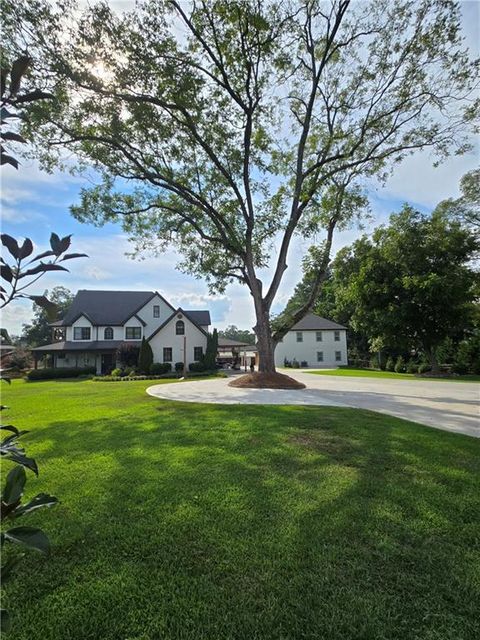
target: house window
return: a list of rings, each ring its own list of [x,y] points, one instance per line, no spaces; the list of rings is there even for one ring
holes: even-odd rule
[[[178,320],[176,323],[176,335],[184,335],[185,333],[185,325],[183,320]]]
[[[91,332],[91,328],[89,327],[74,327],[74,340],[90,340]]]
[[[203,347],[199,346],[201,347],[194,347],[194,361],[199,361],[202,359],[203,355]]]
[[[318,351],[317,354],[317,362],[322,362],[324,361],[323,352],[324,351]]]
[[[126,327],[125,332],[125,338],[128,339],[141,339],[141,327],[138,327],[135,326],[131,327]]]
[[[339,332],[338,330],[334,332],[334,341],[340,341],[340,330]]]
[[[160,316],[160,306],[158,305],[154,305],[153,308],[153,317],[155,318],[159,318]]]
[[[106,327],[104,331],[104,340],[113,340],[114,335],[113,328],[111,327]]]
[[[303,333],[301,332],[296,332],[296,341],[299,342],[303,342]]]
[[[335,361],[339,362],[340,361],[342,360],[341,351],[335,351]]]
[[[172,348],[170,347],[164,347],[163,350],[163,362],[172,362],[173,358],[172,352]]]
[[[316,334],[316,341],[318,342],[322,342],[322,333],[321,331],[317,331]]]

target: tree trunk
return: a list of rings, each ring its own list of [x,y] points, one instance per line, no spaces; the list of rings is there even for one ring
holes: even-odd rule
[[[430,349],[426,349],[426,354],[429,360],[431,367],[431,371],[436,374],[440,373],[440,369],[436,354],[436,352],[434,348],[428,348]]]
[[[262,372],[275,373],[275,364],[274,355],[275,345],[272,337],[272,333],[270,325],[270,320],[268,311],[263,308],[263,305],[259,305],[260,309],[256,306],[257,323],[254,329],[257,339],[258,356],[259,360],[258,365],[258,371]]]

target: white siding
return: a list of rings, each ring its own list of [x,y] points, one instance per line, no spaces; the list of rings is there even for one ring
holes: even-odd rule
[[[95,339],[95,330],[92,325],[90,321],[84,316],[80,316],[71,326],[66,326],[66,341],[74,341],[74,327],[91,327],[91,335],[90,340],[85,341],[88,342]]]
[[[172,313],[172,309],[159,295],[155,295],[142,309],[138,311],[136,315],[140,317],[146,324],[146,325],[143,329],[145,337],[148,338],[157,328],[163,324]],[[154,306],[160,306],[159,312],[160,314],[158,318],[154,318],[153,314],[154,312]],[[136,320],[137,325],[140,324]]]
[[[172,369],[176,363],[184,361],[184,338],[186,338],[187,360],[187,366],[194,361],[194,347],[202,347],[205,354],[207,342],[207,336],[183,314],[181,319],[185,322],[185,335],[176,335],[176,331],[177,313],[165,327],[164,327],[149,341],[154,355],[154,362],[163,363],[163,347],[172,347]]]
[[[305,360],[310,368],[330,368],[348,364],[347,355],[346,330],[339,330],[340,341],[334,341],[335,330],[322,330],[322,340],[317,342],[317,331],[301,331],[303,339],[303,342],[297,342],[297,331],[291,331],[287,333],[282,342],[277,345],[275,352],[275,365],[281,367],[284,365],[284,359],[291,361],[295,358],[300,363]],[[323,352],[323,362],[317,362],[317,352]],[[341,361],[336,361],[335,356],[335,351],[340,351],[341,355]]]

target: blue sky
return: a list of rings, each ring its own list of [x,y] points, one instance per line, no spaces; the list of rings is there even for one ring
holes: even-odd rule
[[[223,296],[211,296],[203,282],[181,273],[175,267],[180,258],[172,250],[157,258],[146,257],[142,260],[131,260],[124,254],[131,249],[127,238],[118,225],[111,224],[101,228],[78,223],[69,213],[69,207],[78,201],[78,194],[85,180],[65,174],[55,173],[50,175],[40,171],[34,162],[23,164],[17,172],[9,166],[2,168],[1,201],[2,231],[17,237],[29,236],[40,251],[46,248],[51,230],[60,235],[73,234],[72,250],[90,254],[88,258],[69,262],[70,273],[45,275],[32,292],[37,293],[57,285],[62,285],[74,291],[81,289],[112,289],[159,290],[172,304],[189,308],[210,308],[213,324],[219,329],[231,324],[250,329],[255,322],[249,291],[238,285],[231,285]],[[458,186],[461,175],[479,165],[478,145],[475,152],[459,157],[450,158],[438,168],[433,168],[433,159],[426,153],[416,154],[397,167],[386,185],[369,191],[373,220],[366,225],[364,232],[354,228],[338,234],[335,239],[334,253],[342,246],[349,244],[359,235],[386,221],[391,213],[399,210],[403,202],[409,202],[422,211],[429,211],[442,199],[458,196]],[[289,264],[274,312],[280,311],[301,276],[301,259],[307,246],[297,241],[290,254]],[[32,315],[30,303],[20,301],[11,304],[3,313],[2,324],[11,334],[20,334],[22,323],[28,322]],[[465,34],[469,45],[478,42],[478,25],[479,5],[475,2],[463,3]]]

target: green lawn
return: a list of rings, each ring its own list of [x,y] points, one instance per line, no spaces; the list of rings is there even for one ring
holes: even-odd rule
[[[432,429],[376,413],[342,408],[262,406],[217,406],[160,401],[143,393],[150,381],[111,384],[80,381],[26,383],[17,380],[4,393],[9,422],[32,431],[23,438],[28,453],[38,458],[40,478],[29,477],[29,495],[46,490],[61,499],[59,507],[34,514],[23,524],[40,525],[49,533],[53,547],[50,559],[28,552],[17,576],[5,587],[4,605],[15,615],[11,640],[414,640],[470,640],[480,636],[480,440]]]
[[[402,380],[427,380],[463,382],[475,382],[480,381],[480,375],[460,375],[449,378],[441,378],[424,376],[420,377],[413,374],[399,373],[369,369],[351,368],[339,368],[337,369],[311,370],[307,373],[318,375],[344,376],[351,377],[363,377],[382,378]]]

